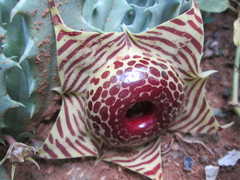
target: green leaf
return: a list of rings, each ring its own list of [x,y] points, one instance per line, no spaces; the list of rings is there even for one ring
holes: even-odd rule
[[[229,0],[197,0],[197,1],[199,5],[201,10],[208,12],[219,13],[225,11],[229,6]]]

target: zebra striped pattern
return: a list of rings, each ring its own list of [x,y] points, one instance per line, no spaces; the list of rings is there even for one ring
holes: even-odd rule
[[[199,65],[201,57],[203,41],[203,26],[200,12],[194,0],[190,9],[183,14],[154,28],[142,33],[134,34],[125,29],[125,32],[115,33],[108,33],[86,32],[71,29],[64,24],[56,7],[53,0],[49,1],[51,9],[52,17],[55,30],[57,51],[59,77],[61,82],[63,104],[59,115],[56,122],[51,131],[49,136],[39,151],[39,156],[47,158],[62,158],[92,156],[98,156],[102,146],[102,142],[89,134],[86,128],[85,115],[84,109],[85,103],[85,92],[90,79],[99,68],[104,67],[105,64],[115,60],[122,60],[129,57],[129,53],[133,57],[138,55],[150,58],[154,57],[160,62],[163,60],[168,61],[178,73],[184,85],[185,97],[183,109],[175,121],[171,124],[170,129],[185,132],[191,132],[206,133],[215,132],[220,128],[211,111],[204,94],[204,88],[207,78],[213,71],[205,72],[202,73]],[[130,153],[123,155],[108,150],[103,156],[103,160],[114,162],[134,171],[138,172],[153,179],[162,180],[161,154],[160,149],[160,137],[146,146],[142,146]]]
[[[68,93],[63,95],[63,103],[61,108],[60,113],[52,130],[49,135],[48,139],[46,141],[43,145],[39,152],[41,156],[45,158],[49,158],[53,159],[77,157],[94,156],[98,156],[100,149],[102,145],[100,141],[93,137],[86,131],[84,122],[83,120],[84,114],[82,110],[84,105],[83,99],[73,94]],[[81,108],[77,107],[76,104],[81,107]]]
[[[120,152],[112,151],[108,150],[102,158],[103,160],[108,161],[119,164],[120,165],[131,170],[139,173],[148,177],[153,180],[161,180],[163,177],[162,172],[161,157],[160,138],[156,139],[158,140],[152,142],[149,144],[140,147],[131,152]]]
[[[197,78],[189,80],[191,81],[186,83],[186,93],[185,104],[184,108],[182,112],[172,124],[169,130],[176,131],[194,133],[213,133],[217,131],[221,128],[213,115],[213,114],[209,105],[205,98],[204,91],[205,84],[209,75],[215,72],[216,71],[210,71],[202,74],[202,77]]]

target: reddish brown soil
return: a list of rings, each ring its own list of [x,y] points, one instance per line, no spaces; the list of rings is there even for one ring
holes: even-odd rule
[[[175,137],[173,133],[167,133],[163,138],[162,147],[166,147],[173,138],[175,140],[170,151],[162,156],[163,166],[163,174],[165,180],[179,180],[183,179],[200,180],[205,179],[204,168],[207,165],[217,165],[217,160],[225,155],[228,151],[233,149],[240,150],[240,118],[234,114],[229,104],[231,97],[228,93],[232,86],[233,61],[235,50],[232,40],[232,24],[235,17],[231,13],[227,12],[223,14],[216,15],[216,20],[205,27],[206,41],[214,40],[219,43],[216,47],[223,53],[218,56],[211,56],[202,60],[202,70],[216,69],[219,73],[212,75],[207,84],[206,89],[207,98],[210,103],[212,108],[217,108],[223,111],[227,115],[217,118],[220,124],[226,124],[233,121],[235,124],[229,128],[221,131],[217,134],[213,135],[182,135],[193,141],[198,140],[203,142],[213,153],[213,154],[199,144],[188,144]],[[18,166],[16,172],[15,180],[102,180],[147,180],[147,178],[111,163],[101,162],[96,163],[93,159],[89,158],[79,159],[56,160],[52,160],[36,159],[42,170],[38,170],[32,163],[28,162]],[[240,161],[233,167],[225,168],[221,167],[218,176],[218,180],[233,180],[240,179]],[[48,123],[43,123],[38,126],[36,139],[45,139],[51,127],[52,123],[49,119]],[[183,166],[183,159],[186,155],[191,156],[194,160],[194,165],[192,171],[184,171]],[[4,165],[10,175],[10,163],[6,162]],[[1,159],[3,156],[3,150],[1,150]]]

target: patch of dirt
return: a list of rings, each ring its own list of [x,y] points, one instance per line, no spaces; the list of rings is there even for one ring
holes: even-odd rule
[[[205,26],[206,58],[202,60],[201,66],[203,70],[209,70],[213,69],[218,71],[218,73],[213,74],[208,81],[206,88],[206,94],[212,108],[220,109],[225,116],[217,118],[220,124],[226,124],[232,122],[236,124],[213,135],[201,135],[197,134],[193,135],[187,134],[182,136],[193,141],[202,141],[213,153],[211,153],[200,144],[192,144],[186,143],[176,138],[174,134],[168,133],[163,137],[162,147],[166,146],[174,139],[171,150],[162,156],[163,170],[163,175],[165,180],[184,180],[188,179],[195,180],[200,180],[205,179],[204,167],[207,165],[217,165],[217,160],[225,155],[228,151],[233,149],[240,150],[240,118],[235,115],[228,104],[231,99],[232,76],[233,68],[233,61],[235,52],[235,48],[232,41],[232,25],[235,17],[231,13],[227,13],[215,15],[216,19],[214,22]],[[77,180],[147,180],[148,178],[120,167],[111,163],[103,162],[96,163],[94,158],[75,158],[77,159],[57,160],[52,160],[36,159],[42,170],[38,170],[32,163],[27,162],[23,165],[18,165],[15,177],[16,180]],[[226,168],[220,167],[217,180],[232,180],[239,179],[240,175],[240,161],[235,166]],[[37,138],[45,139],[52,125],[48,122],[47,124],[42,123],[37,130]],[[183,158],[190,155],[194,161],[193,169],[190,171],[185,171],[183,167]],[[7,161],[4,165],[10,175],[10,165]],[[1,150],[1,159],[5,151]],[[46,115],[47,119],[51,119],[47,113]]]

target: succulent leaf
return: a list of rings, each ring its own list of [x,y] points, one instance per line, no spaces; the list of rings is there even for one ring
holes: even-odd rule
[[[54,58],[56,57],[54,51],[49,53],[49,47],[46,43],[40,43],[44,40],[49,39],[49,44],[51,41],[51,35],[54,29],[50,28],[46,29],[44,25],[38,28],[38,25],[43,23],[51,27],[51,22],[41,16],[41,8],[46,9],[48,8],[47,4],[38,1],[29,3],[23,0],[19,1],[7,1],[3,0],[1,3],[1,16],[0,23],[1,27],[4,31],[4,33],[1,37],[1,54],[7,57],[15,56],[16,57],[13,61],[20,65],[21,69],[14,67],[7,71],[6,74],[0,76],[0,77],[4,79],[5,84],[1,84],[0,89],[2,92],[6,88],[6,94],[12,99],[25,107],[9,108],[8,104],[12,102],[9,100],[1,106],[6,110],[1,116],[2,121],[5,122],[4,129],[0,128],[0,130],[15,137],[24,131],[27,123],[32,118],[36,120],[40,117],[42,112],[46,109],[50,101],[52,95],[49,90],[58,83],[53,79],[55,72],[50,70],[55,68]],[[34,16],[36,8],[40,11],[40,15]],[[51,56],[52,61],[49,60]]]
[[[229,9],[230,4],[229,0],[220,0],[222,1],[216,0],[197,0],[197,1],[200,5],[200,9],[207,12],[215,13],[219,13],[225,11],[228,7]]]
[[[94,26],[99,29],[99,30],[112,32],[121,31],[121,27],[120,27],[115,24],[122,24],[122,22],[126,13],[131,9],[128,5],[126,1],[122,0],[117,1],[111,0],[99,0],[96,2],[92,1],[88,1],[85,5],[83,10],[84,16],[83,16],[86,21],[91,25]],[[117,17],[114,15],[118,14],[118,16]],[[110,20],[113,18],[115,20]],[[89,6],[90,7],[92,8],[90,10]]]
[[[10,69],[14,67],[16,67],[20,68],[19,64],[8,58],[3,54],[0,54],[0,83],[2,86],[2,88],[0,90],[0,128],[1,126],[0,130],[6,127],[6,125],[3,118],[4,114],[6,113],[8,109],[13,108],[19,107],[20,106],[24,107],[25,106],[21,103],[15,101],[11,99],[11,97],[7,94],[7,90],[5,87],[6,81],[5,83],[6,72]]]

